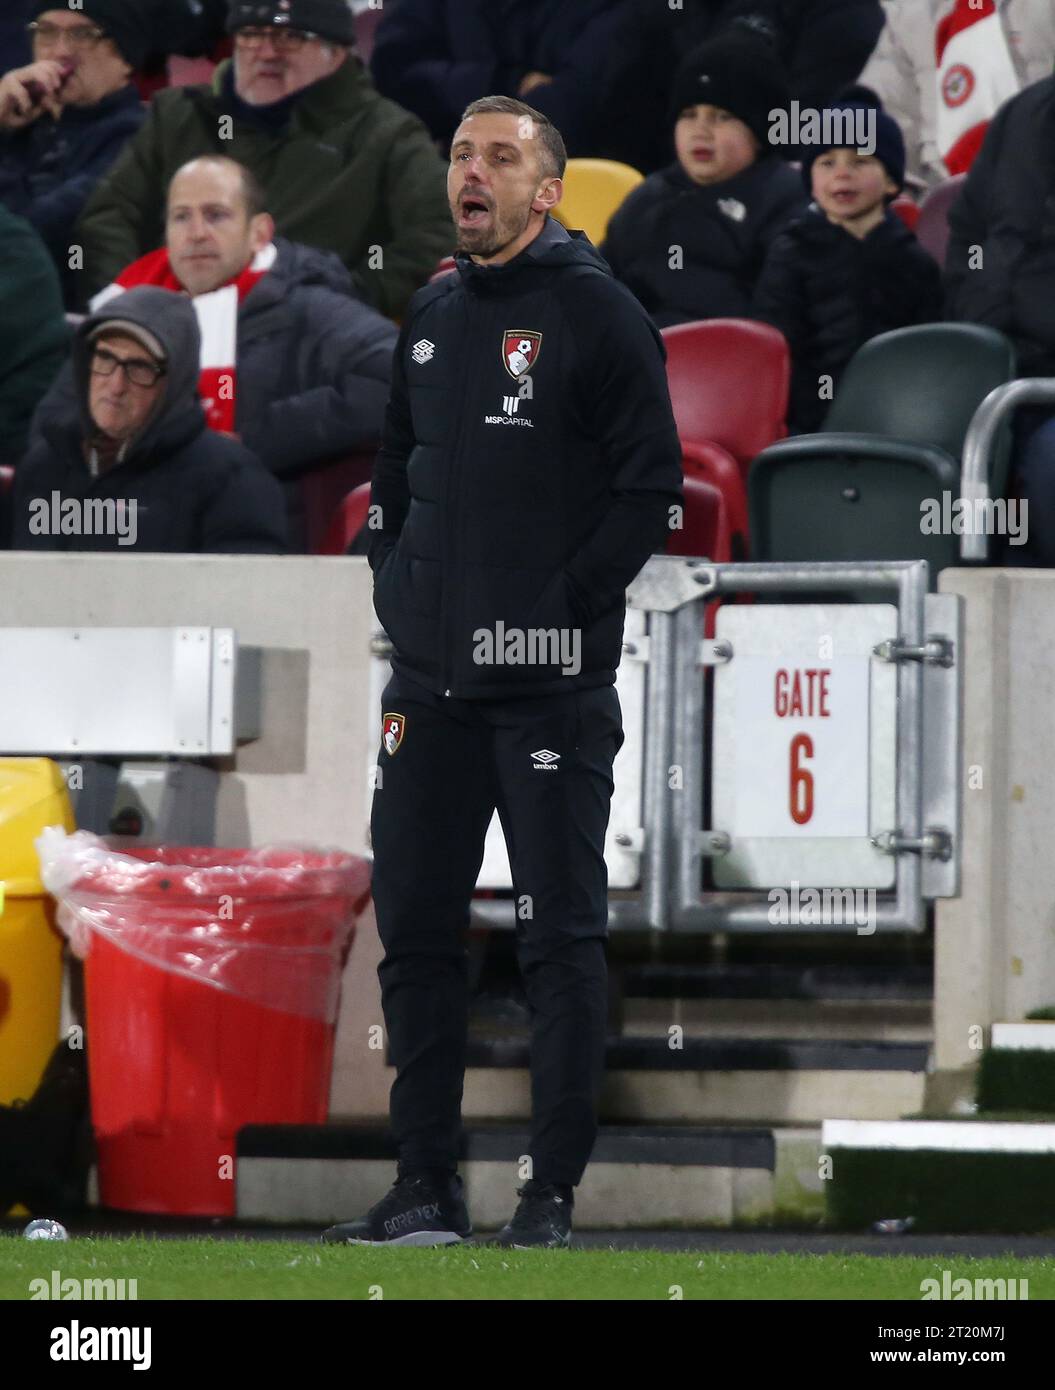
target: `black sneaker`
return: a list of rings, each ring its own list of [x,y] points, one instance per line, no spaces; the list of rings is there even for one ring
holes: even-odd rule
[[[360,1219],[331,1226],[321,1234],[321,1241],[331,1243],[430,1246],[458,1243],[471,1237],[473,1233],[463,1194],[463,1180],[455,1173],[445,1184],[425,1174],[409,1174],[398,1179],[388,1193]]]
[[[500,1231],[490,1244],[511,1248],[568,1248],[571,1243],[571,1221],[573,1205],[570,1189],[552,1185],[542,1185],[530,1180],[516,1192],[520,1198],[516,1211],[509,1223]]]

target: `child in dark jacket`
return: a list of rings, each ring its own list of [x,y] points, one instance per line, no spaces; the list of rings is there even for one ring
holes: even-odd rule
[[[860,345],[884,331],[942,319],[941,269],[889,206],[904,184],[905,146],[899,127],[885,112],[855,101],[832,106],[831,114],[842,112],[856,124],[863,112],[875,135],[873,155],[853,147],[807,146],[802,175],[811,189],[815,203],[772,244],[755,294],[755,316],[778,327],[790,344],[793,366],[789,423],[792,433],[814,432],[821,426],[841,374]]]
[[[628,286],[660,327],[705,318],[750,316],[753,290],[771,242],[807,203],[798,176],[769,144],[770,112],[788,107],[787,81],[771,47],[755,36],[730,34],[699,47],[685,61],[674,83],[674,141],[678,160],[649,178],[629,195],[612,219],[602,251],[616,276]]]

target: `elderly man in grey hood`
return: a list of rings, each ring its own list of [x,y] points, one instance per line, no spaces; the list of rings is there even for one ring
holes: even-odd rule
[[[114,298],[78,328],[65,387],[54,390],[40,406],[30,450],[16,471],[13,540],[14,549],[85,550],[135,549],[141,552],[210,553],[283,553],[287,548],[285,509],[280,484],[240,443],[208,429],[198,390],[200,336],[191,301],[155,287],[143,287]]]

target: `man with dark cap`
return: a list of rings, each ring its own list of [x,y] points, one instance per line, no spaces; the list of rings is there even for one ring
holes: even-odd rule
[[[262,464],[238,442],[208,429],[198,391],[200,335],[191,300],[156,287],[142,287],[121,295],[79,326],[73,348],[74,393],[41,406],[40,435],[16,471],[12,543],[15,549],[80,550],[134,550],[140,552],[278,554],[286,549],[285,509],[280,486]]]
[[[750,316],[752,291],[772,240],[808,204],[802,184],[785,159],[795,152],[770,145],[771,112],[788,108],[786,75],[767,42],[746,33],[723,36],[689,54],[675,79],[671,112],[677,160],[632,191],[610,222],[602,252],[617,277],[632,290],[659,327],[706,318]]]
[[[346,0],[230,0],[228,27],[234,39],[234,58],[219,65],[211,84],[163,91],[154,98],[146,123],[92,198],[81,223],[86,257],[85,295],[94,294],[128,265],[163,242],[165,194],[172,177],[188,160],[207,154],[225,154],[247,167],[262,185],[279,233],[288,239],[336,252],[355,278],[357,291],[384,314],[399,317],[412,293],[453,248],[454,234],[444,195],[442,163],[421,121],[378,94],[354,52],[354,19]]]
[[[32,25],[33,62],[0,78],[0,203],[29,221],[43,237],[61,275],[67,304],[73,307],[78,256],[72,230],[95,184],[143,122],[144,112],[131,76],[146,52],[147,34],[135,0],[78,0],[65,5],[59,0],[36,0]]]

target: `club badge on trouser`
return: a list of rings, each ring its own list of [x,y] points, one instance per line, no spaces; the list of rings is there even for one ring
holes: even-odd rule
[[[394,713],[385,713],[383,718],[382,742],[386,751],[390,756],[394,755],[400,746],[403,738],[405,727],[405,718],[402,714]]]
[[[503,334],[502,347],[502,358],[506,369],[513,378],[518,380],[532,370],[540,354],[542,338],[541,332],[530,330],[508,330]]]

